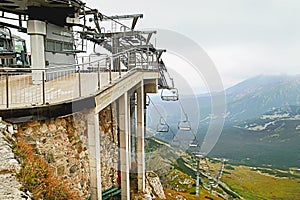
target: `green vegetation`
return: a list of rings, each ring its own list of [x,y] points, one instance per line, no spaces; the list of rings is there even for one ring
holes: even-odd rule
[[[299,167],[288,168],[288,170],[279,169],[275,169],[275,167],[262,167],[263,160],[259,159],[261,165],[257,167],[234,165],[232,163],[226,162],[221,180],[224,183],[231,189],[223,188],[223,185],[213,189],[223,195],[225,190],[231,197],[236,195],[230,191],[232,190],[242,197],[246,199],[297,199],[300,195],[300,172]],[[195,180],[195,171],[188,166],[191,165],[194,169],[196,160],[194,160],[190,155],[182,153],[174,152],[171,148],[167,148],[162,144],[162,148],[156,149],[156,153],[158,153],[160,160],[165,163],[171,163],[165,166],[164,170],[161,168],[157,171],[166,190],[167,199],[176,199],[175,194],[179,194],[187,199],[217,199],[219,198],[213,195],[206,195],[210,193],[203,188],[200,191],[200,197],[195,197],[195,184],[194,182],[189,185],[181,184],[184,179],[188,179]],[[211,176],[215,176],[220,168],[221,164],[220,160],[207,158],[208,164],[208,169],[204,170],[206,173],[210,173]],[[234,149],[228,149],[226,150],[232,152],[236,151],[237,157],[240,149],[243,153],[250,149],[252,152],[259,154],[261,149],[254,145],[255,146],[240,145],[242,148]],[[249,158],[240,156],[241,161],[250,165],[252,160],[250,151]],[[209,185],[209,179],[201,176],[201,181],[205,186]],[[255,140],[255,135],[251,134],[246,136],[249,140],[259,142],[259,140]],[[264,147],[261,143],[262,150],[272,150],[272,147],[267,145]],[[236,135],[237,140],[231,142],[235,142],[239,144],[243,137]],[[279,140],[288,136],[280,134]],[[280,156],[281,156],[285,153],[287,148],[281,148],[283,152]],[[168,159],[171,158],[165,156],[173,153],[172,159]],[[245,130],[240,130],[243,136]],[[278,139],[278,137],[271,137],[271,139]],[[175,195],[168,196],[168,192]],[[176,160],[173,159],[176,154],[177,156]],[[287,154],[286,159],[290,159]],[[280,150],[275,148],[276,152]],[[236,163],[240,163],[237,159]],[[159,171],[163,171],[163,174]],[[169,179],[171,176],[172,180]]]
[[[177,152],[162,141],[151,138],[146,138],[146,148],[148,151],[148,157],[146,161],[147,170],[153,170],[159,177],[164,188],[166,196],[168,200],[176,200],[180,199],[180,196],[185,198],[189,200],[208,199],[212,199],[216,200],[223,199],[211,194],[205,189],[200,186],[200,196],[195,196],[196,187],[195,178],[195,172],[186,165],[185,160],[193,158],[182,152]]]
[[[155,140],[151,138],[147,138],[146,140],[145,151],[147,153],[152,152],[157,150],[163,146],[162,144],[158,143],[158,139],[155,139]]]
[[[265,168],[251,168],[252,171],[260,172],[266,174],[271,175],[276,177],[287,178],[300,178],[300,175],[291,173],[290,171],[286,171],[273,169]]]
[[[181,198],[178,198],[179,195],[183,197],[188,200],[209,200],[207,199],[216,200],[223,200],[223,198],[218,197],[211,194],[206,190],[202,188],[200,188],[200,195],[198,196],[194,195],[196,194],[191,194],[184,192],[177,192],[173,190],[167,189],[165,189],[165,193],[168,200],[177,200]]]
[[[300,178],[282,178],[276,177],[272,175],[266,174],[261,172],[262,168],[255,170],[252,168],[244,166],[234,166],[235,170],[231,171],[230,170],[231,174],[224,173],[222,179],[228,186],[239,194],[246,199],[295,199],[296,197],[300,197]],[[265,172],[272,172],[268,169],[264,169]]]
[[[285,128],[278,132],[269,129],[262,131],[251,131],[239,128],[226,126],[223,130],[222,134],[218,142],[210,154],[211,157],[225,158],[229,159],[229,163],[235,165],[240,165],[264,167],[268,166],[275,169],[280,169],[287,170],[292,167],[300,168],[299,164],[300,156],[300,150],[299,146],[300,138],[299,130],[295,128],[300,122],[296,120],[289,121],[281,121],[276,124],[280,127],[283,123]]]
[[[185,165],[185,161],[180,157],[181,158],[178,158],[174,164],[175,169],[177,169],[194,178],[194,179],[196,178],[195,175],[195,171],[194,171]]]
[[[178,191],[184,192],[186,193],[195,192],[195,187],[192,185],[195,185],[195,180],[186,174],[178,170],[174,169],[172,169],[166,177],[165,180],[165,184],[169,186],[167,187],[174,189]]]
[[[235,168],[233,166],[229,165],[225,165],[225,167],[224,168],[228,170],[235,170]]]

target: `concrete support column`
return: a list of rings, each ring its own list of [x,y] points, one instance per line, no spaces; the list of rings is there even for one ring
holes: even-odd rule
[[[140,85],[140,86],[137,90],[137,153],[138,173],[138,190],[142,192],[144,192],[145,188],[145,161],[144,142],[144,116],[144,88],[143,79]]]
[[[42,21],[36,20],[28,20],[28,25],[27,31],[30,36],[31,56],[31,67],[33,68],[32,75],[32,80],[33,84],[41,84],[43,79],[42,74],[45,68],[45,51],[44,38],[46,35],[46,23]],[[36,69],[43,69],[41,70],[34,70]]]
[[[130,188],[129,167],[129,138],[128,127],[129,121],[128,116],[128,96],[126,91],[119,99],[119,127],[120,133],[119,131],[120,137],[120,160],[121,180],[121,190],[122,190],[121,194],[121,198],[122,200],[126,200],[130,199]]]
[[[128,126],[127,124],[128,128],[128,155],[129,171],[131,171],[132,167],[131,165],[132,163],[131,155],[132,151],[131,144],[132,140],[131,142],[132,137],[131,139],[132,134],[131,119],[131,104],[130,106],[131,102],[131,99],[129,94],[127,91],[127,105],[128,113],[127,111]]]
[[[91,200],[101,200],[102,198],[102,192],[101,177],[100,156],[100,140],[99,119],[99,115],[97,112],[95,115],[94,110],[92,112],[88,114],[88,128],[87,126],[88,134],[88,141],[89,155],[90,171],[91,191]]]

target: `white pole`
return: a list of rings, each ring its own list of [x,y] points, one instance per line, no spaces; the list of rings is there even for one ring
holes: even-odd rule
[[[199,160],[197,160],[197,165],[196,180],[196,196],[199,196]]]

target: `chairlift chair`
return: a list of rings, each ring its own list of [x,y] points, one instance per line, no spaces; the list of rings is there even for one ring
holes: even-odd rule
[[[150,105],[150,98],[147,94],[145,100],[145,105],[148,106]]]
[[[196,138],[189,144],[189,147],[194,148],[198,147],[199,144]]]
[[[190,131],[191,129],[191,124],[189,120],[188,119],[187,114],[185,114],[185,119],[179,122],[178,125],[178,130],[185,131]]]
[[[161,94],[161,99],[164,101],[178,101],[179,97],[178,93],[178,89],[176,88],[173,88],[169,89],[162,89]]]
[[[196,154],[195,152],[195,157],[200,158],[198,159],[203,159],[204,157],[205,156],[201,153],[197,152]]]
[[[0,38],[0,58],[3,59],[11,59],[16,57],[16,51],[15,53],[14,48],[12,36],[10,29],[5,27],[8,31],[8,33],[2,32],[1,31]]]
[[[180,146],[180,141],[179,140],[175,138],[176,139],[173,139],[172,143],[171,141],[171,146],[177,148],[181,147]]]
[[[197,144],[191,143],[190,142],[189,147],[197,147],[199,145]]]
[[[167,123],[166,125],[166,123],[161,116],[160,121],[157,127],[157,132],[169,132],[169,127]]]

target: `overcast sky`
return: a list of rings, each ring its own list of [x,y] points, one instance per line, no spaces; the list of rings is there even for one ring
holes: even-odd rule
[[[230,86],[245,79],[256,75],[265,74],[300,74],[300,58],[298,55],[300,52],[300,14],[299,10],[300,6],[300,1],[296,0],[187,0],[183,1],[169,0],[125,0],[103,0],[99,1],[91,0],[86,0],[87,5],[98,8],[99,11],[109,15],[143,13],[144,17],[138,24],[137,28],[151,28],[168,29],[183,34],[198,43],[208,54],[215,64],[226,87]]]

